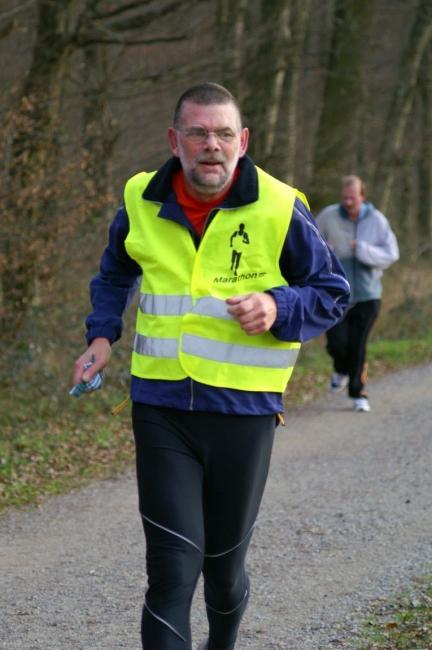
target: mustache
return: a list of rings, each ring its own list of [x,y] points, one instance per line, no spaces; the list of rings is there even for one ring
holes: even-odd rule
[[[222,165],[225,161],[224,157],[219,155],[217,156],[200,156],[197,158],[197,162],[200,163],[222,163]]]

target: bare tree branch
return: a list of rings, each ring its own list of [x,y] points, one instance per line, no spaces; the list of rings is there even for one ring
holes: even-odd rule
[[[112,31],[124,31],[141,29],[146,27],[154,21],[159,19],[180,8],[184,4],[179,0],[172,0],[161,7],[159,2],[147,11],[141,13],[137,13],[130,17],[115,21],[109,23],[108,28]],[[104,20],[105,16],[101,15],[98,20]]]
[[[27,2],[22,3],[16,7],[7,11],[1,12],[0,15],[0,21],[4,19],[10,19],[10,18],[15,16],[19,13],[23,12],[33,5],[35,4],[36,0],[27,0]]]
[[[125,37],[123,32],[136,32],[149,26],[152,22],[177,10],[186,4],[180,0],[169,0],[163,5],[159,2],[144,2],[132,1],[120,8],[113,9],[106,13],[97,12],[98,0],[88,0],[85,11],[79,17],[77,28],[72,40],[76,47],[86,47],[91,45],[100,44],[106,45],[117,44],[130,46],[135,45],[150,45],[160,43],[182,41],[188,37],[184,34],[168,36],[161,36],[150,38],[135,38],[131,36]],[[104,19],[124,14],[128,11],[139,8],[143,8],[143,4],[150,4],[154,6],[145,8],[143,12],[136,13],[132,16],[111,22]],[[204,0],[194,0],[199,3]]]
[[[127,4],[107,11],[93,14],[95,19],[106,19],[126,13],[126,12],[137,8],[141,8],[145,4],[149,4],[154,0],[135,0],[134,2],[130,2]],[[100,4],[100,0],[96,0],[95,5]]]
[[[112,34],[114,35],[98,35],[96,34],[92,36],[91,35],[79,36],[76,41],[77,47],[85,47],[98,44],[103,45],[123,45],[127,46],[140,45],[150,45],[158,43],[173,42],[181,41],[186,39],[188,35],[164,36],[152,38],[146,38],[140,39],[128,38],[120,34],[118,35]]]

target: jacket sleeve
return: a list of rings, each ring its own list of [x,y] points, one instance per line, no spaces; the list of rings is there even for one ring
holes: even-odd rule
[[[392,230],[388,221],[382,214],[377,212],[380,218],[379,227],[379,240],[375,243],[369,243],[365,240],[357,239],[356,243],[355,252],[356,258],[365,265],[377,268],[383,270],[387,268],[393,263],[399,259],[399,250],[396,237]]]
[[[280,340],[293,341],[306,341],[321,334],[334,325],[343,315],[348,304],[350,291],[348,282],[337,258],[328,247],[319,231],[314,219],[304,204],[298,198],[295,203],[292,217],[280,260],[280,269],[289,286],[276,287],[270,290],[277,303],[277,318],[271,329],[272,333]]]
[[[86,321],[87,332],[86,337],[89,344],[96,337],[105,337],[112,343],[119,339],[122,333],[123,323],[122,317],[129,304],[138,285],[141,272],[139,265],[127,255],[124,243],[129,230],[129,222],[125,208],[121,207],[117,212],[110,227],[108,244],[103,253],[98,274],[92,280],[90,284],[90,296],[93,309]]]

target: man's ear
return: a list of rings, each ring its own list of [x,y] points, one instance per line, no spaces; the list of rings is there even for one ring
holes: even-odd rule
[[[168,130],[168,139],[170,147],[172,152],[175,156],[179,156],[179,151],[177,137],[177,132],[173,127],[169,127]]]
[[[249,129],[245,126],[242,130],[240,138],[240,148],[239,157],[240,157],[244,156],[246,152],[248,147],[249,137]]]

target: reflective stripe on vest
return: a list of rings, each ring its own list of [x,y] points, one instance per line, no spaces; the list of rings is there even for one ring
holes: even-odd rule
[[[143,313],[152,314],[157,316],[163,315],[167,316],[172,315],[181,315],[186,313],[191,310],[193,302],[191,296],[161,295],[154,295],[141,293],[139,301],[139,307]]]
[[[228,344],[218,341],[210,341],[206,338],[189,335],[184,335],[182,339],[182,350],[189,354],[210,360],[233,364],[269,368],[277,368],[284,369],[295,364],[299,351],[298,349],[280,350],[260,348],[249,346]]]
[[[228,344],[217,341],[211,341],[207,338],[185,334],[182,338],[182,350],[187,353],[202,358],[225,363],[270,368],[286,368],[295,364],[300,348],[280,351],[249,346]],[[178,339],[172,339],[149,337],[136,334],[133,349],[139,354],[155,357],[168,358],[178,358]]]
[[[189,312],[225,319],[233,320],[232,316],[227,310],[227,305],[225,301],[211,296],[199,298],[194,306],[191,296],[156,295],[148,294],[140,294],[139,306],[142,312],[148,314],[152,314],[156,316],[182,315]]]
[[[280,271],[279,260],[288,229],[297,192],[257,168],[259,188],[259,200],[239,208],[219,209],[208,224],[197,250],[187,229],[180,224],[159,215],[160,204],[143,199],[143,192],[154,174],[139,174],[128,181],[125,191],[125,205],[129,220],[129,232],[124,244],[128,255],[137,262],[143,271],[135,337],[132,356],[132,374],[139,377],[167,380],[177,380],[189,377],[204,384],[241,390],[283,392],[292,372],[300,347],[300,342],[280,341],[270,332],[248,337],[239,324],[228,312],[227,297],[267,291],[273,287],[287,284]]]
[[[139,354],[159,358],[172,358],[176,359],[178,356],[178,339],[172,339],[151,337],[147,337],[136,333],[133,346],[134,351]]]

